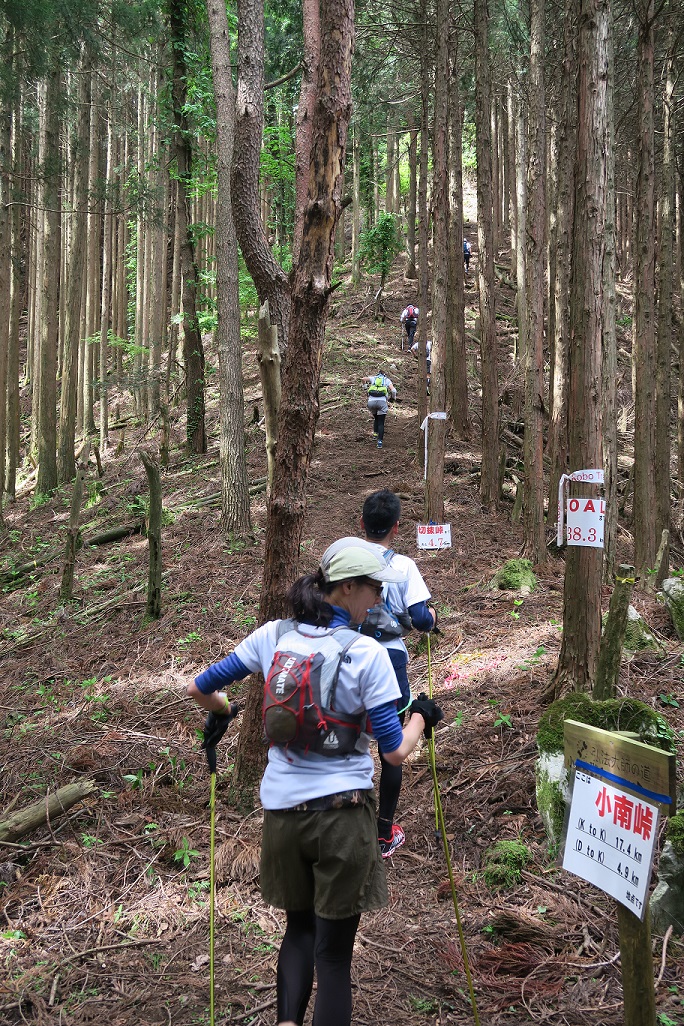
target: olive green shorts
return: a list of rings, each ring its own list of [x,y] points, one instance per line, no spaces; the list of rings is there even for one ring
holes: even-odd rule
[[[323,811],[265,811],[264,816],[260,871],[260,888],[264,900],[276,907],[290,911],[313,909],[320,918],[337,920],[383,907],[388,904],[386,877],[377,838],[377,825],[373,798],[369,796],[361,806]]]

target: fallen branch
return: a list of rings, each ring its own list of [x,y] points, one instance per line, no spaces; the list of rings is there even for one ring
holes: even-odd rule
[[[46,797],[22,810],[0,823],[0,843],[12,842],[65,813],[76,804],[94,792],[98,788],[94,780],[87,778],[64,786]]]

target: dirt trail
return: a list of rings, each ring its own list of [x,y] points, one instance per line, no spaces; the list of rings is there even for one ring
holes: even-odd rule
[[[218,535],[216,509],[182,510],[181,501],[219,490],[216,424],[207,459],[192,464],[178,453],[164,480],[164,503],[172,521],[164,529],[164,611],[160,622],[143,625],[146,546],[140,537],[78,555],[76,604],[58,611],[59,561],[6,594],[2,612],[0,704],[4,716],[0,805],[22,805],[82,774],[97,777],[101,795],[30,838],[28,849],[2,849],[0,959],[7,977],[0,985],[0,1022],[79,1026],[106,1018],[112,1026],[207,1023],[208,999],[208,781],[196,734],[201,721],[182,694],[188,678],[229,651],[256,621],[266,507],[262,497],[254,500],[256,547],[230,550]],[[483,514],[478,497],[477,397],[472,387],[473,441],[447,445],[446,517],[452,526],[452,550],[415,554],[415,525],[422,520],[423,486],[418,454],[417,362],[399,347],[399,313],[410,297],[400,277],[390,283],[385,324],[369,322],[370,291],[330,319],[300,571],[312,568],[329,541],[356,532],[363,498],[373,489],[390,486],[402,496],[403,512],[398,548],[416,557],[438,605],[442,633],[432,646],[433,684],[447,717],[437,733],[438,774],[481,1024],[622,1022],[615,916],[609,899],[556,869],[536,809],[534,791],[535,732],[543,694],[560,644],[563,563],[553,558],[539,573],[539,589],[523,599],[485,588],[497,568],[520,550],[521,535],[506,506],[499,513]],[[354,963],[355,1025],[472,1023],[443,853],[435,837],[432,785],[424,750],[407,765],[398,816],[408,839],[388,866],[391,906],[362,920]],[[221,747],[217,832],[217,1022],[272,1024],[276,960],[283,918],[261,902],[257,885],[259,813],[244,817],[224,803],[237,740],[232,733]],[[1,554],[14,563],[59,541],[69,499],[62,497],[31,511],[25,499],[7,511],[11,535]],[[676,669],[679,654],[661,614],[651,606],[648,613],[670,653],[664,661],[647,654],[634,659],[624,675],[629,692],[663,708],[658,696],[682,692]],[[96,525],[122,522],[145,493],[144,471],[129,453],[108,463],[105,491],[87,514]],[[488,889],[483,876],[484,852],[498,839],[521,840],[530,860],[518,883],[501,893]],[[375,445],[360,378],[386,368],[399,388],[381,452]],[[671,939],[663,965],[657,1010],[684,1022],[678,989],[684,976],[684,947]],[[428,667],[424,643],[411,637],[410,679],[415,692],[427,687]],[[263,435],[254,425],[246,428],[251,478],[264,473]],[[252,352],[245,353],[246,410],[260,391]],[[684,727],[681,707],[670,706],[672,723]],[[468,292],[470,322],[477,294]]]

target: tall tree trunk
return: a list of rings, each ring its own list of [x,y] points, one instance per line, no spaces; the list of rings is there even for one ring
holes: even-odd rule
[[[448,230],[449,226],[448,133],[449,122],[448,99],[449,57],[449,0],[436,0],[436,45],[433,144],[433,207],[434,231],[432,294],[432,331],[430,405],[431,412],[444,412],[446,408],[445,360],[447,340],[447,304],[449,247]],[[446,428],[446,419],[431,419],[426,426],[428,443],[428,460],[425,487],[425,522],[444,523],[444,459]]]
[[[210,43],[217,116],[217,159],[218,199],[216,211],[217,320],[217,340],[221,395],[221,445],[222,527],[226,535],[243,535],[251,530],[249,494],[244,439],[244,399],[243,392],[237,245],[232,215],[231,174],[234,139],[235,99],[231,72],[229,31],[224,0],[208,0],[207,7],[210,30]]]
[[[420,173],[418,195],[419,249],[419,308],[421,312],[417,328],[421,353],[426,352],[428,299],[429,293],[429,262],[428,257],[429,223],[428,197],[429,135],[428,131],[431,84],[430,78],[429,43],[429,24],[427,0],[421,0],[421,20],[423,24],[423,43],[420,56],[421,90],[420,163]],[[423,389],[419,387],[417,404],[418,416],[418,425],[422,424],[428,411],[427,398]],[[421,466],[424,460],[423,434],[419,431],[418,451]]]
[[[307,197],[313,122],[313,115],[316,98],[317,75],[320,58],[320,19],[319,0],[303,0],[302,5],[303,51],[304,57],[299,100],[295,117],[296,132],[295,139],[295,193],[294,236],[292,246],[292,257],[293,265],[297,263],[303,228],[304,210],[306,205]]]
[[[658,252],[658,316],[656,362],[656,430],[655,447],[656,539],[660,539],[663,531],[670,529],[670,391],[671,387],[670,376],[672,337],[673,255],[675,181],[674,139],[675,37],[674,12],[668,11],[666,80],[663,98],[663,137]],[[669,562],[669,550],[659,562],[658,575],[654,584],[659,587],[666,574]]]
[[[102,274],[100,315],[99,376],[100,383],[99,390],[100,403],[99,416],[100,447],[104,450],[108,443],[109,418],[107,381],[109,348],[109,334],[111,325],[112,299],[113,246],[114,242],[112,203],[114,143],[112,110],[107,110],[107,134],[105,168],[105,192],[104,209]],[[161,247],[165,246],[165,237],[161,238]]]
[[[527,140],[524,108],[522,98],[518,97],[516,121],[516,147],[517,151],[516,174],[517,235],[516,244],[516,268],[518,331],[516,357],[521,366],[525,366],[529,330],[528,323],[528,299],[526,286],[527,188],[525,169],[527,165]]]
[[[91,99],[88,186],[89,202],[87,224],[86,300],[85,313],[86,318],[83,389],[83,430],[85,436],[94,435],[96,430],[94,415],[96,348],[94,338],[99,327],[100,301],[100,220],[99,183],[100,169],[99,78],[96,72],[92,70]]]
[[[605,157],[608,140],[607,120],[608,46],[610,27],[610,9],[608,0],[583,0],[580,15],[579,37],[578,132],[576,152],[575,192],[571,294],[571,332],[569,356],[569,441],[571,470],[601,467],[601,344],[603,325],[604,258],[607,193],[607,167]],[[590,690],[594,681],[600,644],[602,549],[582,546],[567,546],[565,579],[563,637],[556,674],[556,688],[568,679],[574,690]],[[573,485],[574,492],[587,486]]]
[[[75,473],[75,443],[78,377],[78,362],[80,338],[82,283],[85,266],[86,252],[88,189],[88,155],[91,91],[91,78],[89,65],[84,61],[79,79],[77,128],[73,155],[74,169],[73,210],[71,217],[71,238],[66,293],[65,324],[59,430],[58,478],[61,485],[71,480]]]
[[[564,47],[560,114],[558,132],[556,243],[557,254],[555,279],[553,283],[555,314],[555,336],[552,349],[553,357],[550,370],[550,416],[548,450],[550,455],[549,522],[555,522],[556,518],[558,488],[561,475],[568,471],[568,414],[567,377],[570,324],[570,280],[575,189],[574,180],[574,165],[576,153],[577,115],[577,46],[578,24],[572,0],[567,1],[564,20]]]
[[[482,455],[480,493],[483,506],[490,509],[498,504],[499,470],[498,385],[494,279],[494,245],[492,225],[491,127],[491,75],[488,38],[489,17],[488,0],[475,0],[474,5],[476,89],[475,88],[478,222],[478,264],[482,393]]]
[[[61,77],[59,66],[55,64],[47,74],[44,101],[41,111],[40,148],[43,181],[42,193],[44,232],[40,340],[40,394],[39,413],[37,494],[50,494],[57,486],[57,430],[56,383],[58,332],[59,247],[60,239],[60,191],[59,104]]]
[[[11,160],[12,140],[11,136],[12,114],[11,97],[0,99],[0,534],[4,534],[5,528],[3,514],[7,428],[6,418],[8,407],[6,400],[7,394],[12,256],[10,236],[11,221]],[[7,29],[7,35],[3,40],[2,51],[11,67],[11,48],[13,44],[13,33]]]
[[[617,554],[618,510],[618,477],[617,390],[618,374],[616,328],[616,207],[615,184],[614,73],[613,24],[611,16],[608,23],[608,40],[607,124],[608,142],[606,149],[606,180],[607,186],[604,269],[603,277],[604,291],[603,303],[602,406],[604,489],[605,500],[603,577],[604,583],[611,583],[614,577]]]
[[[183,307],[183,349],[186,379],[187,418],[186,433],[187,448],[190,453],[199,454],[206,452],[205,409],[204,352],[196,309],[198,276],[189,213],[188,191],[191,177],[191,139],[185,111],[187,72],[184,54],[186,42],[185,8],[181,0],[169,0],[169,14],[173,47],[173,70],[172,87],[175,128],[174,145],[177,175],[177,200],[176,215],[179,220],[179,230]]]
[[[386,157],[385,180],[385,212],[392,213],[395,207],[394,188],[395,143],[395,131],[389,120],[386,129]]]
[[[635,266],[634,283],[633,358],[635,370],[634,483],[634,563],[638,575],[647,581],[646,570],[654,567],[657,549],[655,471],[656,449],[656,407],[655,400],[656,378],[655,303],[655,230],[654,79],[654,0],[645,0],[645,6],[638,6],[639,30],[637,57],[637,98],[639,117],[639,143],[638,170],[635,203],[636,215],[634,257]]]
[[[21,255],[23,250],[22,235],[22,204],[14,201],[11,210],[11,238],[10,242],[12,259],[11,276],[7,377],[7,470],[5,490],[13,498],[16,490],[16,473],[19,461],[20,441],[20,391],[19,387],[20,355],[19,325],[25,290]],[[22,159],[21,152],[21,103],[18,99],[14,108],[12,128],[12,168],[14,181],[12,197],[19,195],[18,183],[21,176]]]
[[[314,111],[309,188],[299,259],[293,275],[291,331],[283,375],[283,398],[279,417],[277,458],[265,540],[264,575],[260,607],[262,621],[282,614],[285,592],[297,575],[302,526],[306,503],[306,487],[319,407],[318,394],[320,371],[334,257],[335,224],[340,212],[346,138],[351,108],[351,65],[354,25],[354,0],[330,0],[321,6],[321,58],[318,80],[318,95]],[[262,689],[258,684],[250,692],[240,737],[236,773],[237,786],[253,785],[261,769],[263,757],[261,713]]]
[[[360,242],[361,220],[360,185],[360,158],[359,125],[355,124],[353,130],[352,153],[353,178],[352,197],[352,250],[351,254],[352,270],[352,283],[357,286],[360,281]]]
[[[528,343],[526,348],[525,381],[524,477],[525,481],[524,548],[534,564],[542,563],[546,557],[544,513],[543,441],[544,375],[544,309],[546,200],[545,189],[546,167],[546,137],[544,71],[544,0],[530,0],[529,130],[527,177],[527,222],[526,289],[528,297]]]
[[[264,6],[262,0],[239,0],[238,71],[236,107],[235,141],[232,174],[233,215],[239,246],[256,288],[261,305],[268,299],[272,319],[278,326],[279,342],[283,350],[287,345],[290,310],[290,290],[288,277],[272,255],[259,212],[259,180],[264,114],[263,107],[264,85]]]
[[[418,133],[414,126],[414,119],[411,113],[409,119],[409,191],[407,217],[407,260],[405,272],[405,277],[410,280],[416,280],[418,276],[415,262],[416,240],[417,184],[417,147]]]
[[[462,132],[462,125],[458,67],[458,32],[452,22],[449,38],[449,175],[449,228],[448,235],[449,257],[449,282],[447,292],[447,351],[446,355],[447,405],[455,436],[461,440],[470,436],[470,425],[468,406],[468,390],[464,298],[464,269],[462,248],[463,230]]]

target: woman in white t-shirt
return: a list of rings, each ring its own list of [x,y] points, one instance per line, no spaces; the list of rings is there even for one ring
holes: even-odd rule
[[[318,986],[312,1026],[350,1026],[352,1009],[350,972],[354,940],[361,912],[387,905],[387,888],[377,841],[373,787],[373,760],[369,751],[369,729],[382,741],[384,758],[397,766],[411,753],[422,733],[431,731],[443,715],[433,701],[418,699],[411,706],[412,716],[403,730],[395,706],[400,693],[387,651],[374,640],[358,634],[339,663],[334,708],[347,716],[364,718],[365,727],[349,755],[331,755],[272,744],[260,791],[264,814],[260,877],[263,899],[287,912],[287,926],[279,954],[277,978],[278,1023],[303,1023],[316,969]],[[390,569],[376,547],[356,538],[344,538],[327,548],[317,572],[299,579],[288,593],[299,639],[310,637],[312,645],[336,628],[362,623],[368,609],[379,602],[383,584],[399,581],[402,575]],[[257,671],[267,677],[280,641],[294,625],[272,620],[253,631],[228,657],[208,668],[188,686],[188,693],[208,714],[204,737],[218,740],[230,719],[230,700],[222,688]]]

